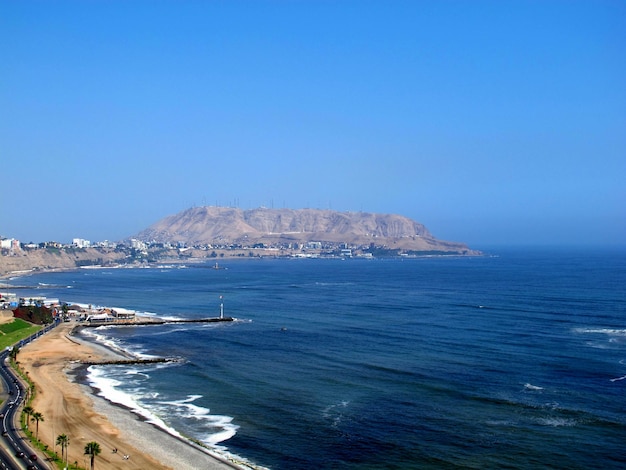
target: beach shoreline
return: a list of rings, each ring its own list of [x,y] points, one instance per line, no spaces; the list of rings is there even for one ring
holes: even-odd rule
[[[43,414],[45,421],[39,425],[39,440],[60,453],[55,444],[57,436],[64,433],[69,436],[68,463],[88,464],[82,451],[87,442],[97,441],[103,451],[96,459],[97,465],[112,469],[213,469],[217,470],[254,468],[246,464],[199,445],[182,436],[176,436],[148,421],[125,406],[113,403],[98,395],[98,390],[89,385],[87,379],[87,367],[82,362],[128,359],[129,355],[121,351],[117,351],[76,333],[76,322],[64,322],[33,342],[23,347],[18,356],[18,361],[35,384],[36,394],[31,406]]]

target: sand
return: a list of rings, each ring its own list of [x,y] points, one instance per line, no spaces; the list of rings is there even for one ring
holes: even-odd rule
[[[12,311],[8,309],[0,309],[0,324],[12,322],[15,318]]]
[[[249,468],[218,460],[220,456],[207,454],[206,450],[179,439],[143,421],[131,412],[94,395],[89,387],[71,379],[83,360],[120,359],[119,355],[105,348],[69,335],[76,322],[66,322],[21,349],[17,359],[36,385],[36,396],[31,406],[43,415],[44,421],[39,421],[39,439],[61,455],[61,446],[55,446],[57,436],[65,432],[71,442],[68,448],[70,464],[77,462],[80,467],[89,468],[89,459],[83,453],[85,445],[92,441],[98,442],[102,452],[95,459],[95,468],[118,469],[216,469]]]

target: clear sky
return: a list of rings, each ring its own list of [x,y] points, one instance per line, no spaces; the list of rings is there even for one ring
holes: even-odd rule
[[[425,224],[436,237],[481,246],[501,244],[626,244],[626,2],[620,0],[306,1],[187,1],[183,0],[57,1],[0,0],[0,235],[26,241],[117,240],[131,236],[164,217],[193,206],[320,208],[402,214]]]

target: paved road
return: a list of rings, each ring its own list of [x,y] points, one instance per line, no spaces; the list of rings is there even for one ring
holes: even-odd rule
[[[8,398],[0,406],[0,427],[1,431],[0,444],[0,469],[19,470],[51,470],[49,466],[36,453],[23,438],[20,433],[19,419],[24,398],[24,386],[19,378],[8,364],[9,349],[0,352],[0,383]],[[57,324],[52,324],[18,343],[19,347],[29,343],[47,332]]]

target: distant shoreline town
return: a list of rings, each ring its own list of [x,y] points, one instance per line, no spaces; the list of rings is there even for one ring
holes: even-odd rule
[[[0,275],[16,271],[67,269],[89,266],[134,265],[138,264],[240,257],[257,258],[267,257],[280,258],[361,258],[447,256],[475,256],[483,254],[462,243],[438,240],[422,224],[401,215],[358,212],[342,212],[314,209],[272,209],[262,208],[244,211],[236,208],[206,206],[191,208],[164,218],[136,235],[119,242],[104,241],[95,243],[81,238],[73,238],[71,245],[52,241],[37,243],[23,243],[13,238],[1,238],[0,243]]]
[[[465,256],[469,254],[436,250],[424,251],[410,251],[371,245],[367,246],[359,246],[346,243],[320,242],[266,244],[256,243],[249,246],[235,243],[223,244],[201,244],[189,246],[182,242],[175,243],[145,242],[136,239],[120,242],[103,241],[94,243],[88,240],[76,238],[69,244],[52,241],[37,243],[23,243],[13,238],[2,238],[0,242],[0,276],[15,274],[24,274],[28,272],[91,267],[133,266],[167,262],[212,261],[227,258],[354,258],[449,256]]]

